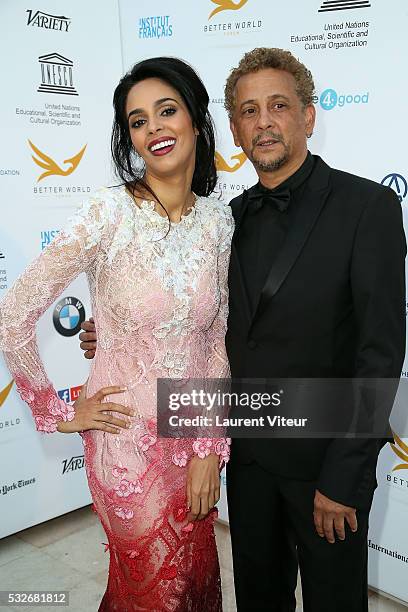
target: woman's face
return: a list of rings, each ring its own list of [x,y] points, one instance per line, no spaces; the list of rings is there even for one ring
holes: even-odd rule
[[[131,139],[135,150],[144,159],[146,166],[146,173],[160,178],[174,177],[189,170],[194,171],[197,130],[193,127],[191,118],[184,102],[178,92],[165,82],[157,78],[149,78],[134,85],[129,92],[126,103],[126,112]]]

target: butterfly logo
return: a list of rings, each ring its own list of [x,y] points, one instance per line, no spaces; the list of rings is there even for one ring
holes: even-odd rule
[[[49,176],[56,175],[63,176],[67,176],[73,173],[78,166],[84,154],[87,144],[74,156],[63,161],[64,164],[68,164],[67,168],[61,168],[54,160],[39,149],[28,139],[28,143],[36,156],[32,155],[32,159],[37,165],[45,170],[36,181],[38,182]]]
[[[14,380],[13,380],[1,391],[0,392],[0,407],[3,405],[7,398],[11,390],[14,383]]]
[[[404,463],[399,464],[394,467],[392,471],[395,471],[404,469],[408,469],[408,445],[403,442],[394,431],[393,433],[394,443],[389,443],[393,451],[398,457],[404,461]]]
[[[216,167],[217,171],[229,172],[231,173],[237,171],[244,164],[247,159],[247,155],[243,152],[234,155],[230,157],[230,161],[235,160],[233,164],[230,165],[220,153],[216,151],[215,156]]]
[[[210,1],[218,6],[213,10],[209,16],[209,20],[215,15],[220,12],[227,10],[238,10],[242,8],[249,0],[240,0],[236,5],[233,0],[212,0]]]

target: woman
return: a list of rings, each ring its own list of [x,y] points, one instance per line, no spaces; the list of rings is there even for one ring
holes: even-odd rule
[[[85,203],[69,225],[14,284],[0,307],[1,346],[22,398],[30,405],[38,431],[82,432],[88,480],[95,507],[108,536],[110,553],[109,581],[99,610],[124,612],[138,610],[215,612],[221,610],[220,577],[213,530],[214,506],[219,497],[219,465],[228,460],[228,443],[222,439],[157,439],[156,434],[156,382],[159,377],[181,378],[227,377],[229,372],[224,344],[227,310],[227,274],[233,223],[229,207],[208,196],[215,187],[214,138],[206,89],[191,67],[176,58],[156,58],[139,62],[120,82],[114,94],[113,161],[124,186],[99,190]],[[36,345],[35,322],[72,280],[83,270],[87,273],[99,342],[85,393],[71,408],[58,397],[44,370]]]

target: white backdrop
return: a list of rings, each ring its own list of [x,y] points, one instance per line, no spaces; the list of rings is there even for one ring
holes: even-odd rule
[[[0,294],[26,264],[41,248],[41,241],[60,228],[69,211],[88,190],[99,184],[110,184],[108,147],[112,91],[121,73],[137,61],[150,56],[171,55],[186,59],[199,71],[210,93],[211,111],[216,121],[219,188],[227,200],[255,182],[254,170],[233,143],[223,105],[223,86],[230,67],[235,66],[244,52],[260,45],[288,48],[313,71],[316,87],[317,126],[309,147],[333,166],[391,185],[401,198],[406,223],[407,159],[404,151],[408,128],[405,118],[408,85],[401,76],[400,60],[407,56],[408,5],[405,0],[341,0],[329,3],[324,0],[287,0],[279,3],[268,0],[207,0],[167,2],[163,0],[133,1],[45,2],[40,9],[55,16],[67,15],[68,20],[46,21],[36,14],[36,6],[28,14],[26,2],[2,2],[0,14],[7,27],[0,43],[3,57],[12,58],[4,64],[4,84],[8,92],[0,101],[3,119],[4,144],[0,153],[0,178],[3,222],[0,238]],[[0,537],[87,503],[89,499],[80,458],[82,450],[79,438],[63,436],[40,436],[34,432],[29,412],[12,390],[6,400],[0,396],[1,485],[17,485],[1,498],[4,514]],[[369,559],[369,584],[408,602],[408,585],[405,578],[408,559],[408,531],[404,526],[408,508],[408,456],[401,462],[389,444],[381,452],[378,471],[379,484],[371,516]],[[56,333],[52,323],[53,306],[39,325],[42,353],[55,386],[63,392],[80,385],[86,377],[86,364],[79,354],[77,336],[63,337]],[[37,182],[42,170],[33,160],[28,140],[65,169],[70,166],[63,161],[76,155],[87,144],[83,157],[71,175],[50,176]],[[58,62],[65,78],[62,87],[72,87],[79,93],[37,91],[45,74],[45,88],[50,87],[46,62]],[[77,122],[81,125],[34,123],[41,115],[18,114],[15,109],[69,113],[56,119]],[[81,299],[89,315],[89,304],[83,281],[77,280],[63,295]],[[0,369],[0,391],[10,383],[10,377],[5,369]],[[48,108],[51,104],[80,107],[80,111]],[[225,494],[220,505],[220,517],[227,520]],[[35,192],[35,188],[56,186],[58,191]],[[72,186],[79,187],[79,193],[66,192]],[[17,482],[36,480],[19,488]]]

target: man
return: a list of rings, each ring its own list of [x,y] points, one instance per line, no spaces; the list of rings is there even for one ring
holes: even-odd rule
[[[261,48],[247,53],[226,81],[225,102],[236,146],[241,146],[258,174],[259,183],[230,202],[236,225],[230,264],[230,310],[226,340],[232,378],[399,378],[405,349],[405,242],[400,203],[393,191],[370,181],[330,168],[322,159],[307,152],[307,140],[314,130],[315,110],[312,101],[314,86],[311,73],[286,50]],[[227,475],[229,511],[238,612],[294,611],[297,568],[300,564],[304,612],[367,611],[367,544],[368,516],[376,483],[375,472],[378,453],[384,441],[373,439],[246,439],[233,439]],[[94,334],[82,334],[83,341],[95,341]],[[84,343],[83,348],[92,350],[93,344]]]

